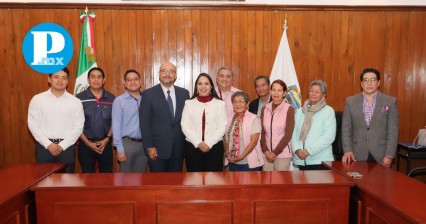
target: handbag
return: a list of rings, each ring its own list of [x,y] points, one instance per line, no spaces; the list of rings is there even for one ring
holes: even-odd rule
[[[417,149],[420,148],[425,147],[426,145],[426,127],[424,128],[419,130],[418,134],[415,138],[413,144],[413,148]],[[417,141],[417,147],[415,147],[416,139]]]

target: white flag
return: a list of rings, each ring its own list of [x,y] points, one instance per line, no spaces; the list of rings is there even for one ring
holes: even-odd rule
[[[285,24],[283,33],[277,53],[272,70],[270,75],[270,79],[271,83],[276,80],[279,79],[283,80],[286,84],[288,88],[288,92],[286,96],[286,101],[296,109],[301,108],[301,101],[302,99],[299,84],[289,46],[286,30],[287,30],[287,26]]]
[[[285,23],[283,33],[277,53],[272,70],[270,75],[270,79],[271,83],[276,80],[279,79],[283,80],[286,84],[288,88],[288,91],[285,97],[288,103],[296,109],[300,108],[302,99],[301,95],[300,88],[293,61],[290,49],[286,31],[287,27]],[[295,171],[300,170],[291,160],[289,171]]]

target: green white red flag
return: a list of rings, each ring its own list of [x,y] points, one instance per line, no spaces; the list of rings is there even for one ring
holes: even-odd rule
[[[74,95],[78,94],[88,88],[87,78],[88,72],[92,67],[97,67],[96,58],[96,54],[94,42],[93,27],[93,23],[95,19],[95,13],[91,12],[89,13],[87,7],[86,10],[80,13],[80,19],[83,24],[81,39],[80,48],[80,52],[77,73],[76,81],[74,91]]]

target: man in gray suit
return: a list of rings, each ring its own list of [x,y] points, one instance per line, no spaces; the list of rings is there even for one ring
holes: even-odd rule
[[[149,162],[151,172],[177,172],[182,171],[184,152],[184,148],[186,143],[184,135],[181,128],[181,118],[185,100],[189,99],[189,92],[185,89],[174,85],[176,78],[176,66],[167,61],[160,66],[159,75],[160,84],[148,89],[143,92],[140,107],[140,126],[143,138],[143,143],[144,147],[147,151]]]
[[[384,94],[378,91],[380,84],[380,72],[375,69],[367,68],[360,74],[362,92],[353,96],[347,98],[342,120],[342,138],[344,154],[342,160],[345,163],[358,160],[361,161],[376,161],[386,167],[390,167],[396,151],[398,141],[399,129],[399,113],[397,107],[397,99],[393,97]]]

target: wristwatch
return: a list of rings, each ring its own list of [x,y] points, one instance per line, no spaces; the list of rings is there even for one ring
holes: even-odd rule
[[[386,158],[393,159],[394,157],[389,155],[385,155]]]

